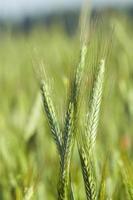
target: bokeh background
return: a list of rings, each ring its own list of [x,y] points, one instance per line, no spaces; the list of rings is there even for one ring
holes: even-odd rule
[[[59,169],[59,161],[56,149],[52,139],[46,117],[45,116],[41,102],[40,94],[36,78],[36,71],[43,61],[48,83],[50,86],[51,98],[53,99],[59,121],[62,125],[68,92],[69,79],[74,67],[78,64],[80,48],[79,20],[83,1],[81,0],[11,0],[1,0],[0,3],[0,200],[18,200],[25,199],[25,194],[28,188],[34,187],[34,194],[32,198],[40,200],[45,199],[52,200],[56,198]],[[109,175],[107,181],[107,192],[109,199],[126,200],[124,188],[120,175],[118,164],[120,152],[125,152],[132,163],[133,139],[133,46],[133,0],[94,0],[88,2],[92,15],[97,17],[102,26],[100,29],[101,33],[106,31],[109,27],[114,27],[112,39],[112,45],[108,62],[102,109],[97,141],[97,150],[96,157],[101,166],[105,159],[107,151],[111,150],[109,162]],[[83,183],[80,168],[79,158],[75,146],[75,151],[73,156],[72,173],[73,186],[75,193],[75,198],[80,200],[85,199]],[[92,55],[98,54],[98,48],[92,38],[92,43],[95,47],[92,51]],[[107,20],[108,26],[102,25]],[[98,180],[101,173],[99,168],[99,173]]]

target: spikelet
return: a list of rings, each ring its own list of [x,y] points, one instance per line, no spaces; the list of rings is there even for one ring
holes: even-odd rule
[[[95,181],[93,175],[93,170],[91,161],[86,154],[84,149],[83,147],[79,149],[79,152],[81,164],[82,171],[84,182],[86,194],[87,200],[96,200],[96,188]]]
[[[96,79],[94,83],[94,85],[90,102],[91,103],[89,113],[88,112],[87,117],[86,132],[85,134],[88,139],[88,147],[89,151],[93,149],[95,143],[96,137],[97,129],[99,118],[99,114],[101,102],[103,86],[104,78],[105,65],[105,61],[103,60],[101,60],[98,71],[98,74]]]
[[[64,139],[65,139],[63,147],[63,155],[61,163],[60,176],[59,184],[58,195],[58,199],[60,200],[64,200],[68,198],[68,196],[70,196],[69,192],[70,188],[70,164],[72,152],[73,145],[74,141],[73,134],[73,121],[74,107],[72,103],[70,103],[67,115],[66,126],[65,131],[65,135]]]
[[[57,146],[57,148],[59,152],[60,155],[62,153],[61,138],[61,134],[59,125],[57,121],[54,109],[53,104],[48,91],[48,87],[46,83],[43,82],[45,81],[41,81],[40,86],[41,91],[43,100],[43,104],[47,117],[51,131],[52,135]]]

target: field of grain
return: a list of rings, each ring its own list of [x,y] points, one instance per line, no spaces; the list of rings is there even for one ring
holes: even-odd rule
[[[133,24],[132,19],[122,16],[112,16],[109,20],[107,25],[103,25],[99,28],[95,27],[96,29],[90,38],[90,42],[86,44],[87,51],[83,74],[80,74],[81,82],[79,97],[79,103],[78,122],[75,123],[78,130],[66,145],[67,150],[65,159],[68,164],[70,161],[70,166],[64,165],[63,169],[59,166],[66,161],[60,161],[60,155],[52,136],[48,113],[45,100],[46,91],[42,89],[42,97],[38,79],[43,79],[44,87],[48,85],[48,92],[54,108],[56,116],[61,132],[66,125],[67,138],[71,133],[71,124],[75,120],[72,118],[75,108],[75,104],[69,102],[70,92],[74,93],[71,83],[73,79],[74,71],[79,64],[84,65],[81,61],[83,55],[80,54],[84,47],[80,42],[79,35],[68,36],[65,32],[62,27],[53,27],[48,30],[46,28],[38,27],[33,30],[29,35],[8,33],[4,34],[0,36],[0,200],[43,200],[66,199],[84,200],[105,199],[120,200],[133,199],[133,160],[132,156],[133,148],[133,64]],[[92,85],[90,79],[98,73],[93,65],[97,65],[105,58],[105,67],[103,89],[99,92],[101,104],[99,113],[96,126],[97,132],[94,150],[89,159],[85,160],[82,146],[86,145],[84,140],[86,129],[86,117],[88,106],[88,97],[91,97]],[[109,44],[105,53],[109,52],[108,58],[104,57],[104,46],[108,41],[109,37]],[[62,177],[61,172],[66,166],[66,178]],[[82,167],[85,167],[87,175],[83,178],[85,172]],[[103,30],[113,26],[113,30]],[[45,71],[45,75],[41,71],[42,65]],[[74,197],[70,197],[70,190],[72,191]],[[90,169],[91,161],[94,169]],[[67,125],[64,124],[67,117]],[[93,178],[91,174],[90,170],[92,170]],[[64,114],[68,111],[67,116]]]

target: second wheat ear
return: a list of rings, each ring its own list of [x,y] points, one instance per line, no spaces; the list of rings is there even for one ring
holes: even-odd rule
[[[102,59],[97,69],[97,73],[96,78],[94,81],[94,83],[89,101],[89,111],[86,116],[87,116],[87,118],[85,126],[85,132],[82,133],[82,137],[79,137],[78,146],[81,164],[83,178],[85,187],[86,195],[87,200],[96,200],[97,198],[96,180],[95,180],[94,176],[93,149],[95,144],[99,117],[100,108],[102,95],[104,79],[105,65],[105,61],[103,60]]]

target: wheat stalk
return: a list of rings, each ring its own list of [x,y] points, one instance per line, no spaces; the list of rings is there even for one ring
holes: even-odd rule
[[[63,200],[67,199],[70,194],[69,192],[70,184],[70,175],[69,177],[70,169],[70,165],[72,153],[73,144],[74,140],[73,135],[73,115],[74,113],[73,104],[70,103],[69,108],[67,115],[66,125],[64,143],[63,150],[63,154],[61,163],[60,176],[59,188],[58,193],[58,198],[59,200]]]
[[[85,188],[87,200],[96,200],[96,189],[95,180],[93,174],[93,170],[91,160],[86,154],[86,153],[83,147],[79,149],[80,160],[81,162],[82,173],[83,175]]]

